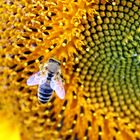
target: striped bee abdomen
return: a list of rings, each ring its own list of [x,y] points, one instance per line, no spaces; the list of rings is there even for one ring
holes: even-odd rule
[[[46,83],[42,84],[39,86],[38,94],[38,98],[41,103],[47,103],[49,100],[53,92],[53,90],[50,86],[50,84]]]

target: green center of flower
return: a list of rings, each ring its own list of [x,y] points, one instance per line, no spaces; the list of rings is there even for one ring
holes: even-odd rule
[[[81,36],[85,45],[84,51],[75,59],[76,65],[74,70],[80,78],[79,82],[79,86],[83,85],[85,93],[85,99],[90,98],[93,105],[96,109],[100,108],[110,110],[118,113],[122,117],[127,116],[135,122],[139,122],[140,118],[140,63],[140,17],[139,19],[140,13],[139,5],[138,1],[131,2],[123,1],[117,1],[115,5],[108,3],[105,6],[101,3],[94,6],[98,13],[93,19],[83,19],[82,23],[85,29]],[[97,104],[97,106],[94,105]]]

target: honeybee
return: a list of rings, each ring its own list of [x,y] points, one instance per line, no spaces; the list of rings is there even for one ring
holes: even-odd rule
[[[50,99],[52,95],[53,91],[55,91],[57,95],[60,99],[64,99],[65,95],[65,91],[61,76],[59,75],[61,75],[61,71],[60,66],[61,65],[60,61],[57,60],[53,58],[50,58],[46,64],[42,66],[41,70],[38,72],[29,77],[29,79],[27,81],[27,85],[31,86],[38,85],[39,85],[38,90],[38,98],[41,103],[47,103]]]

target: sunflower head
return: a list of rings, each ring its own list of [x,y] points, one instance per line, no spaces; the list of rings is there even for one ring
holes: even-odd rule
[[[140,31],[140,0],[113,0],[115,1],[107,0],[52,0],[45,1],[43,0],[32,1],[24,0],[18,1],[0,1],[0,16],[1,21],[0,25],[1,37],[0,46],[0,71],[1,77],[0,90],[1,94],[0,109],[5,111],[11,116],[16,118],[16,123],[20,125],[21,138],[26,139],[40,140],[45,139],[95,139],[116,140],[114,139],[124,140],[139,139],[140,135],[140,112],[139,108],[140,104]],[[45,64],[51,57],[61,62],[62,73],[65,80],[65,86],[66,96],[64,100],[60,100],[54,93],[51,99],[47,104],[39,104],[37,97],[37,87],[28,87],[25,82],[32,74],[38,71],[41,64]]]

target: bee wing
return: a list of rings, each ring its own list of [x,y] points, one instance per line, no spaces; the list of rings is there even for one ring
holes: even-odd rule
[[[56,80],[53,78],[52,79],[50,83],[51,88],[54,90],[55,90],[56,93],[60,99],[64,99],[65,95],[65,91],[64,86],[62,82],[62,79],[60,78]]]
[[[27,81],[27,85],[32,86],[40,84],[40,81],[42,81],[43,77],[41,74],[40,70],[39,72],[36,73],[29,77],[29,79]]]

